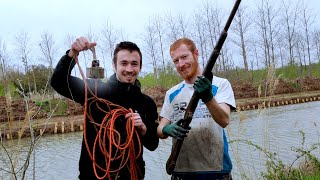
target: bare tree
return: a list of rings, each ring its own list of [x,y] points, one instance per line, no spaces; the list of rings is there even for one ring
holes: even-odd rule
[[[248,32],[248,29],[250,25],[250,23],[246,17],[248,17],[247,13],[246,12],[247,8],[242,6],[241,5],[238,9],[237,13],[234,20],[235,28],[232,28],[235,32],[236,35],[239,36],[239,41],[234,40],[233,43],[239,47],[241,48],[241,53],[245,70],[248,71],[247,49],[246,42],[246,37],[245,37]]]
[[[166,61],[164,53],[164,40],[165,30],[163,22],[163,18],[159,16],[157,16],[152,19],[154,20],[152,20],[155,31],[155,34],[158,36],[157,41],[160,47],[159,49],[160,51],[162,65],[161,66],[162,71],[165,71],[166,65]]]
[[[178,28],[176,22],[175,18],[169,13],[165,16],[166,22],[165,20],[166,24],[167,28],[168,26],[168,30],[169,30],[167,35],[170,42],[173,42],[179,38]]]
[[[202,15],[199,13],[195,13],[193,17],[193,21],[194,21],[193,25],[194,31],[194,38],[198,45],[199,54],[201,58],[201,63],[202,67],[204,67],[208,59],[208,54],[206,48],[206,39],[205,32],[203,28],[204,26],[205,28],[205,22],[203,19]]]
[[[53,65],[55,58],[55,53],[57,52],[57,48],[55,46],[55,42],[52,34],[47,31],[43,31],[43,32],[41,35],[41,41],[39,42],[39,46],[42,53],[42,58],[44,61],[44,62],[48,63],[49,67],[49,72],[47,81],[45,86],[44,93],[45,91],[46,93],[49,82],[49,80],[53,72]],[[54,94],[52,91],[52,97],[54,100]],[[50,107],[51,109],[51,106]]]
[[[52,34],[47,31],[44,31],[41,35],[41,42],[40,40],[39,46],[41,50],[43,56],[43,60],[49,65],[50,73],[52,73],[53,65],[55,58],[55,54],[57,50],[57,49],[55,46],[55,42]]]
[[[279,36],[277,37],[276,46],[277,46],[279,51],[279,55],[281,67],[283,67],[286,65],[284,64],[285,58],[285,51],[283,39],[281,36]]]
[[[298,17],[299,4],[298,0],[295,5],[292,1],[288,1],[286,2],[283,0],[282,0],[283,10],[283,17],[285,29],[285,33],[287,44],[287,46],[289,50],[289,64],[293,64],[295,63],[294,58],[294,41]]]
[[[0,76],[0,80],[2,80],[6,81],[7,77],[6,78],[7,67],[9,66],[8,64],[8,60],[9,60],[6,47],[6,43],[0,39],[0,68],[1,72]]]
[[[184,17],[187,17],[182,15],[183,14],[179,14],[177,18],[177,22],[178,26],[177,27],[178,33],[180,37],[188,37],[188,31],[187,33],[188,24],[188,20]]]
[[[320,62],[320,30],[315,30],[313,37],[315,46],[316,48],[316,53],[319,64]]]
[[[103,55],[104,65],[106,65],[106,59],[110,59],[112,62],[113,56],[113,52],[116,45],[118,39],[117,32],[117,31],[112,24],[108,21],[104,24],[104,25],[101,32],[101,38],[103,49],[101,46],[101,51]],[[105,67],[104,67],[105,69],[107,68]]]
[[[146,46],[146,53],[149,58],[148,58],[152,65],[154,76],[158,77],[158,65],[157,50],[156,46],[157,42],[157,38],[154,35],[156,32],[157,31],[153,25],[151,21],[153,20],[149,20],[149,22],[147,26],[145,26],[145,33],[143,36],[143,41],[145,42]]]
[[[306,66],[306,57],[304,52],[305,50],[305,43],[303,43],[303,38],[301,34],[297,33],[295,36],[295,40],[294,44],[295,44],[294,48],[295,52],[296,53],[298,58],[298,62],[294,62],[297,63],[298,63],[297,71],[300,77],[302,75],[303,65]]]
[[[309,68],[309,75],[311,75],[311,55],[310,48],[311,50],[310,33],[310,29],[312,25],[314,22],[315,17],[312,15],[312,11],[306,6],[304,5],[303,9],[302,10],[302,16],[300,16],[300,19],[302,22],[304,30],[304,37],[306,45],[308,58]]]
[[[217,40],[220,35],[221,34],[225,17],[226,16],[225,11],[221,10],[223,9],[216,6],[215,6],[215,7],[213,10],[214,26],[216,27],[215,30],[215,41],[217,41]],[[222,48],[220,52],[221,55],[220,55],[218,59],[218,64],[221,66],[216,66],[216,71],[226,71],[228,65],[226,57],[227,53],[229,39],[227,39],[224,46]],[[234,24],[230,25],[233,26],[233,25]]]
[[[30,78],[28,74],[29,72],[29,54],[31,50],[29,49],[31,48],[30,43],[30,39],[29,35],[25,32],[20,32],[22,33],[18,33],[18,34],[16,37],[16,50],[17,54],[22,60],[22,62],[24,66],[24,70],[26,75],[28,90],[29,93],[31,93],[31,87]]]
[[[268,67],[271,65],[275,66],[277,62],[276,59],[276,55],[275,48],[276,44],[275,41],[279,35],[280,29],[279,22],[280,20],[276,18],[280,15],[279,14],[280,8],[279,8],[273,4],[275,4],[275,2],[271,2],[268,0],[260,0],[260,4],[258,6],[257,14],[258,18],[255,20],[255,24],[259,27],[259,32],[261,35],[262,48],[264,53],[265,61],[265,66]]]

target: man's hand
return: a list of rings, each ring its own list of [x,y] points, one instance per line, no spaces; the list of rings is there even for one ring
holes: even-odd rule
[[[96,44],[95,42],[89,42],[87,38],[83,37],[81,37],[77,39],[76,40],[71,46],[71,48],[68,54],[69,58],[70,57],[78,56],[79,52],[90,49],[91,48],[97,45]]]
[[[141,136],[144,136],[146,134],[147,128],[143,122],[140,115],[137,113],[129,113],[125,115],[126,120],[128,118],[132,118],[132,114],[133,115],[134,121],[134,125],[136,129]]]
[[[182,127],[181,126],[183,119],[180,120],[171,124],[165,125],[162,130],[162,132],[164,135],[173,137],[173,138],[182,140],[183,138],[187,136],[187,134],[189,131],[189,130]]]
[[[210,81],[206,78],[203,76],[198,76],[198,78],[195,82],[193,87],[197,93],[198,97],[205,103],[206,103],[212,99],[213,97],[212,89],[212,85]]]

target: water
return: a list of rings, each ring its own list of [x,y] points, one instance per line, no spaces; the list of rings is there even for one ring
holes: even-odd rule
[[[313,144],[320,143],[320,101],[307,103],[272,108],[265,110],[261,110],[247,111],[239,113],[232,113],[232,119],[231,123],[226,130],[229,141],[240,140],[247,140],[269,151],[277,153],[278,157],[285,163],[292,163],[295,159],[297,154],[291,148],[303,147],[307,149]],[[36,162],[35,167],[35,172],[36,179],[46,179],[50,180],[61,179],[77,179],[78,171],[78,163],[80,152],[82,132],[52,135],[43,137],[38,141],[35,151],[35,161],[31,158],[30,167],[27,172],[26,179],[32,179],[33,166],[33,162]],[[232,174],[234,179],[242,179],[241,174],[245,172],[246,176],[250,179],[258,179],[261,172],[265,170],[266,155],[247,143],[238,142],[234,142],[229,145],[229,149],[232,160],[234,166]],[[144,158],[146,162],[146,180],[163,180],[170,179],[165,170],[165,164],[170,153],[171,145],[171,138],[164,140],[160,140],[160,144],[156,151],[151,152],[145,149],[144,154]],[[22,139],[19,143],[17,140],[3,142],[10,153],[21,154],[15,159],[20,159],[20,165],[25,156],[29,146],[28,139]],[[8,179],[11,177],[3,170],[8,168],[6,166],[8,159],[0,146],[0,179]],[[303,131],[306,137],[304,145],[302,145],[302,137],[299,131]],[[319,147],[313,154],[320,157]]]

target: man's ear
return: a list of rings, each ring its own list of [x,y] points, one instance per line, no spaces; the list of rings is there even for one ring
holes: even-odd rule
[[[196,61],[198,61],[198,55],[199,57],[198,49],[195,49],[194,53],[193,51],[193,56]]]
[[[194,54],[197,58],[199,55],[199,53],[197,48],[194,52]]]

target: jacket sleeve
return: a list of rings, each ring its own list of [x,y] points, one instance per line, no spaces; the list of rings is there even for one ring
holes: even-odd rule
[[[84,103],[84,98],[85,88],[83,80],[77,77],[71,76],[71,72],[75,65],[75,61],[70,57],[68,55],[64,55],[60,60],[57,65],[52,75],[50,83],[53,89],[63,96],[70,99],[83,105]]]
[[[142,139],[142,143],[148,150],[153,151],[157,148],[159,143],[159,139],[157,135],[158,117],[157,109],[156,105],[152,99],[150,97],[150,102],[148,107],[150,107],[149,112],[149,114],[147,114],[146,124],[147,130],[146,134],[140,139]]]

